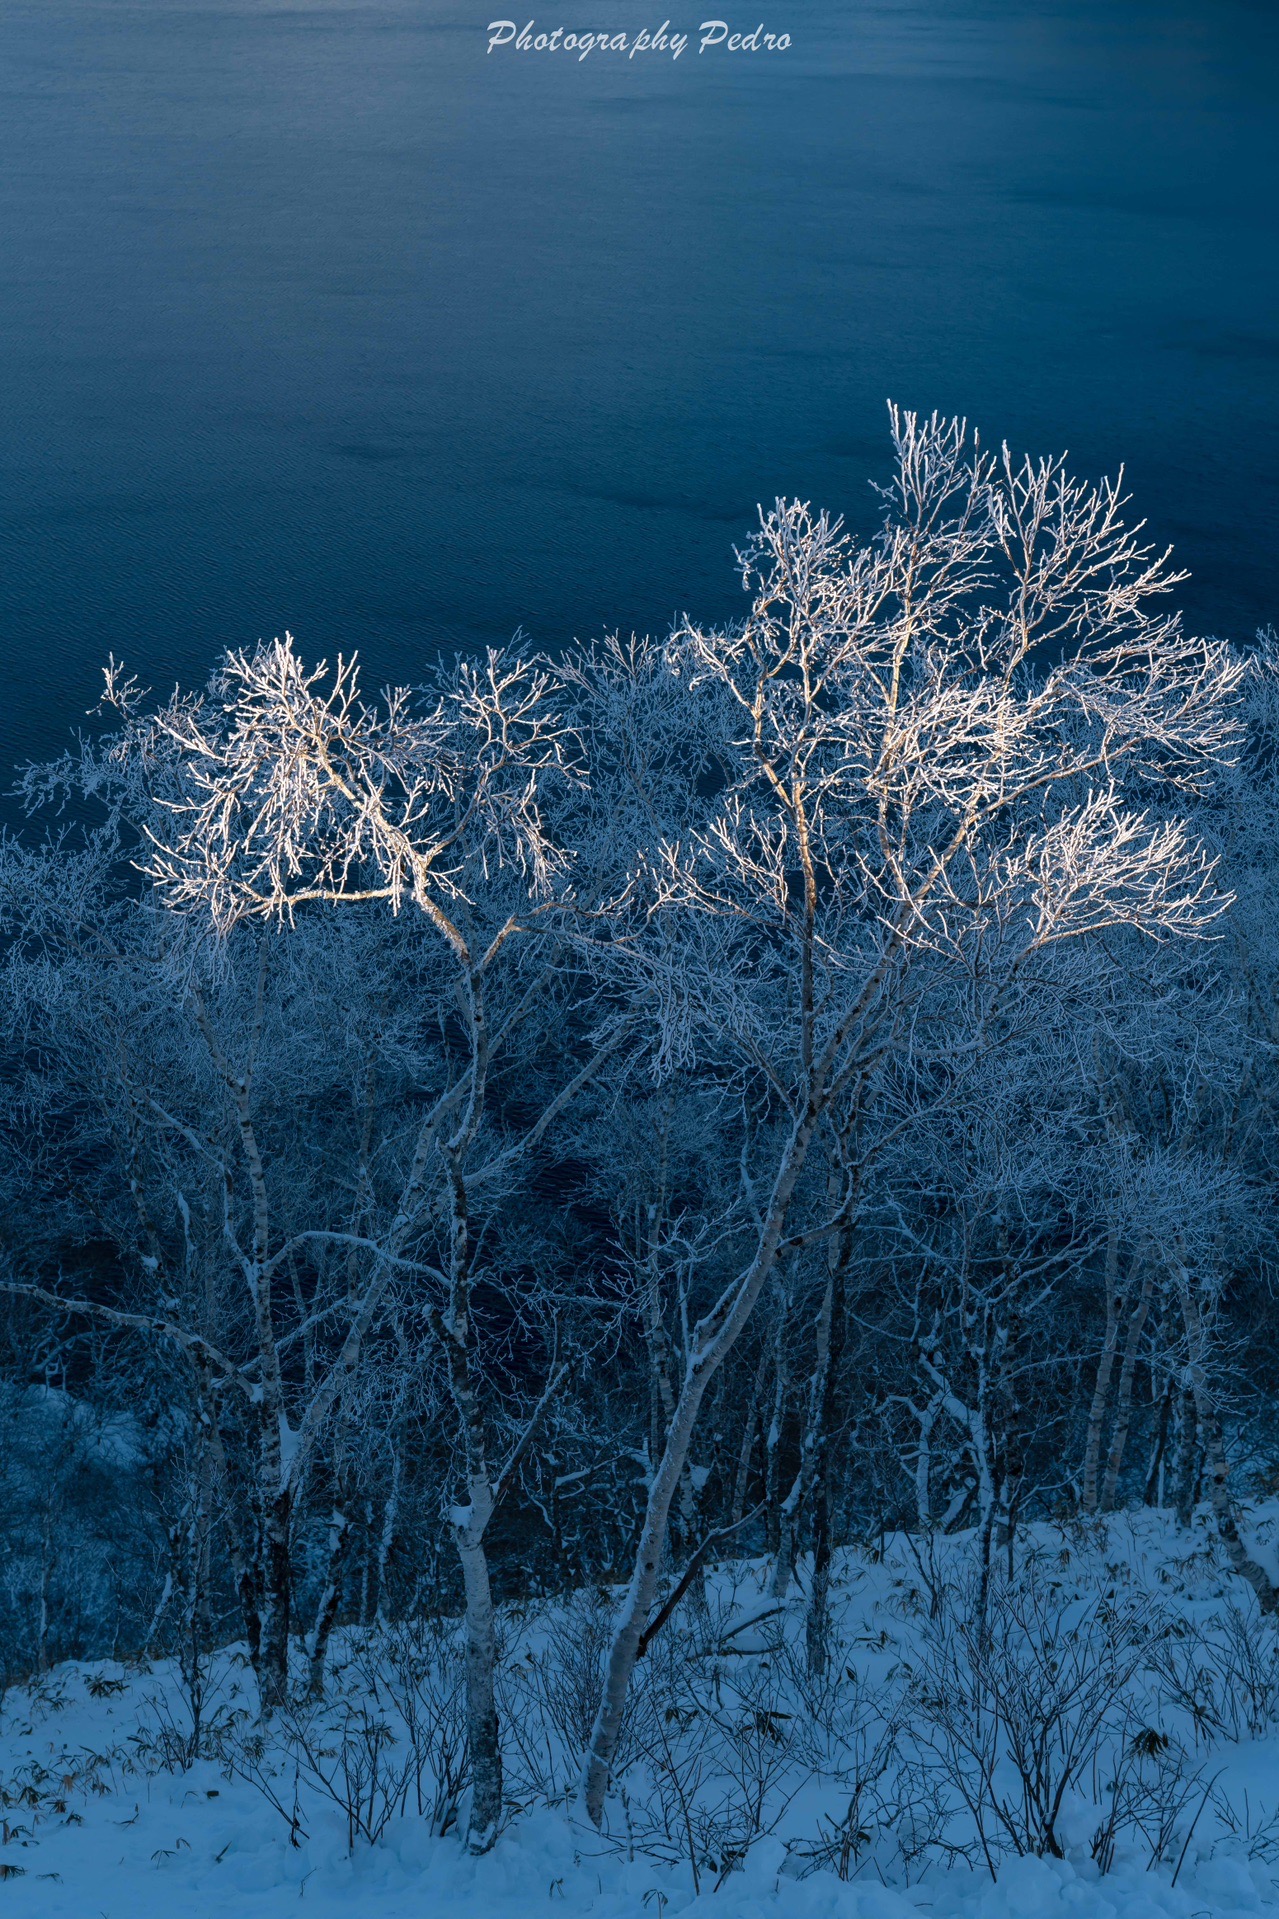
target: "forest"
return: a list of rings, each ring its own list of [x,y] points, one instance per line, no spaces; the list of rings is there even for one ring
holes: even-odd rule
[[[130,1762],[248,1780],[295,1850],[310,1831],[307,1792],[340,1810],[352,1849],[408,1813],[476,1857],[533,1804],[566,1808],[580,1839],[669,1862],[706,1892],[783,1831],[791,1865],[905,1884],[924,1867],[1088,1851],[1104,1873],[1126,1845],[1173,1871],[1205,1806],[1239,1838],[1239,1808],[1210,1799],[1208,1745],[1259,1736],[1279,1714],[1279,1564],[1265,1502],[1279,1487],[1274,1199],[1279,1153],[1279,639],[1239,646],[1185,630],[1175,570],[1113,483],[981,444],[961,421],[892,411],[893,470],[859,532],[796,500],[777,500],[739,550],[743,616],[728,627],[425,664],[417,687],[369,690],[354,656],[310,662],[289,636],[223,657],[203,690],[156,697],[110,661],[103,703],[63,758],[22,772],[23,822],[0,843],[0,1665],[11,1699],[55,1686],[66,1661],[169,1675],[167,1703]],[[882,1617],[848,1623],[870,1588],[903,1609],[913,1652],[891,1661]],[[1144,1600],[1113,1569],[1124,1556],[1163,1568]],[[1275,1857],[1275,1828],[1246,1828],[1247,1859]]]

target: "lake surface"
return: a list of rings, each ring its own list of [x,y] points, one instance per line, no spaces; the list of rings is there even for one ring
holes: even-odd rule
[[[359,645],[374,675],[412,678],[435,650],[505,639],[520,625],[542,647],[609,626],[660,627],[681,609],[712,619],[739,609],[730,551],[761,499],[794,492],[868,521],[866,478],[885,466],[884,399],[968,413],[988,435],[1044,452],[1068,445],[1081,469],[1127,468],[1141,507],[1196,574],[1184,602],[1198,626],[1239,636],[1279,614],[1279,211],[1279,8],[1265,0],[764,0],[671,14],[693,36],[704,11],[792,36],[785,54],[574,59],[485,49],[494,8],[423,0],[0,0],[0,763],[53,750],[96,696],[98,664],[113,650],[154,685],[201,679],[220,648],[291,628],[311,654]],[[535,12],[538,28],[656,29],[664,16],[641,0],[568,0]]]

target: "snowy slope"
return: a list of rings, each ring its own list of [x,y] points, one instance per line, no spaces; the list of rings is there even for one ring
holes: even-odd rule
[[[734,1871],[703,1873],[700,1895],[677,1849],[618,1834],[609,1846],[575,1833],[530,1771],[546,1689],[519,1675],[545,1673],[548,1650],[563,1642],[567,1612],[550,1610],[508,1621],[508,1790],[519,1807],[489,1858],[468,1860],[452,1833],[438,1838],[415,1809],[392,1818],[375,1843],[350,1838],[345,1814],[303,1780],[283,1746],[253,1747],[252,1683],[235,1654],[219,1656],[206,1705],[224,1758],[171,1769],[162,1762],[183,1722],[182,1685],[173,1667],[64,1666],[31,1687],[10,1689],[0,1721],[0,1784],[6,1803],[0,1853],[0,1913],[72,1919],[215,1919],[305,1911],[383,1919],[524,1919],[592,1914],[594,1919],[664,1919],[690,1910],[748,1919],[898,1919],[923,1910],[942,1919],[1030,1919],[1034,1915],[1196,1918],[1279,1906],[1279,1671],[1270,1712],[1270,1641],[1247,1624],[1242,1595],[1216,1562],[1205,1525],[1178,1537],[1158,1515],[1141,1514],[1090,1533],[1039,1531],[1022,1550],[1049,1570],[1065,1624],[1063,1660],[1081,1596],[1174,1622],[1171,1670],[1190,1686],[1177,1700],[1141,1669],[1130,1726],[1157,1725],[1186,1755],[1184,1804],[1168,1855],[1150,1868],[1150,1845],[1134,1832],[1119,1838],[1110,1872],[1101,1873],[1088,1845],[1098,1807],[1076,1791],[1063,1816],[1066,1859],[1000,1857],[997,1877],[936,1847],[908,1859],[899,1834],[889,1835],[893,1807],[936,1734],[918,1717],[876,1802],[883,1833],[864,1835],[842,1878],[816,1864],[812,1837],[849,1797],[846,1774],[776,1775],[777,1816]],[[883,1701],[917,1675],[928,1633],[929,1581],[960,1570],[970,1542],[944,1542],[950,1568],[924,1564],[905,1541],[893,1541],[881,1559],[850,1551],[840,1566],[842,1651],[860,1699]],[[754,1630],[749,1621],[770,1612],[759,1567],[720,1568],[709,1597],[717,1644],[733,1650],[713,1674],[719,1698],[746,1698],[744,1671],[783,1671],[777,1649],[802,1620],[802,1595]],[[1203,1679],[1203,1647],[1218,1630],[1260,1664],[1243,1680],[1231,1665],[1213,1730],[1186,1702]],[[348,1635],[333,1685],[349,1709],[366,1672]],[[567,1756],[550,1752],[543,1788],[563,1774]],[[1263,1546],[1276,1531],[1276,1513],[1254,1519]],[[1257,1737],[1246,1726],[1249,1712],[1272,1715]],[[1104,1797],[1104,1766],[1089,1786]]]

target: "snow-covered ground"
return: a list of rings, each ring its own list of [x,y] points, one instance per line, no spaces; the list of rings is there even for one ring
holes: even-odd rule
[[[947,1704],[939,1692],[965,1642],[933,1617],[932,1587],[962,1582],[971,1542],[949,1542],[931,1563],[898,1539],[881,1555],[851,1551],[839,1563],[839,1676],[815,1702],[794,1680],[803,1594],[775,1612],[760,1567],[719,1568],[700,1611],[650,1682],[664,1702],[651,1723],[671,1729],[664,1800],[654,1745],[633,1760],[608,1845],[575,1831],[554,1796],[568,1778],[568,1746],[547,1729],[573,1720],[572,1688],[556,1677],[571,1645],[589,1645],[603,1599],[527,1612],[507,1621],[508,1824],[491,1856],[467,1859],[454,1832],[432,1835],[434,1777],[417,1774],[373,1843],[352,1831],[340,1801],[350,1785],[377,1827],[385,1809],[373,1763],[393,1800],[407,1744],[398,1696],[366,1643],[349,1635],[335,1651],[334,1701],[255,1744],[251,1679],[234,1652],[214,1661],[205,1709],[220,1758],[178,1763],[189,1720],[173,1666],[69,1665],[6,1695],[0,1720],[0,1912],[54,1919],[271,1918],[294,1910],[377,1919],[526,1919],[591,1914],[593,1919],[670,1919],[685,1912],[777,1919],[1029,1919],[1033,1916],[1199,1919],[1279,1905],[1279,1637],[1215,1558],[1205,1523],[1179,1536],[1161,1516],[1143,1513],[1096,1528],[1039,1529],[1023,1544],[1035,1605],[990,1615],[1001,1633],[1044,1652],[1056,1685],[1102,1622],[1116,1678],[1110,1702],[1065,1708],[1063,1738],[1077,1737],[1090,1711],[1109,1713],[1093,1759],[1062,1797],[1062,1858],[1019,1857],[996,1819],[991,1828],[998,1877],[992,1878],[963,1805],[964,1684]],[[1095,1839],[1125,1755],[1140,1752],[1111,1855]],[[760,1834],[726,1870],[728,1828],[753,1790],[761,1794]],[[343,1745],[338,1727],[393,1722],[395,1746]],[[439,1758],[456,1736],[448,1702],[418,1737]],[[432,1636],[416,1644],[417,1676],[447,1670],[447,1648]],[[728,1728],[729,1746],[704,1743],[696,1699]],[[712,1774],[715,1750],[745,1753],[736,1784]],[[892,1763],[872,1763],[883,1724],[897,1705]],[[1279,1530],[1279,1509],[1253,1515],[1260,1550]],[[712,1809],[694,1835],[678,1811],[682,1796]],[[990,1654],[1004,1678],[1022,1671],[1006,1644]],[[702,1856],[696,1891],[683,1833]]]

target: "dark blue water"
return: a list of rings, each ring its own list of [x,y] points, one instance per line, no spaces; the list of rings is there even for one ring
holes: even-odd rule
[[[1185,602],[1198,625],[1241,635],[1279,612],[1274,563],[1279,409],[1279,10],[1268,0],[765,0],[692,9],[792,33],[787,55],[584,62],[485,52],[484,23],[503,6],[424,0],[2,0],[0,41],[0,763],[51,749],[95,696],[97,664],[112,649],[156,684],[200,676],[220,647],[291,627],[312,652],[359,644],[376,674],[412,677],[432,650],[505,638],[519,625],[546,647],[611,623],[653,627],[684,607],[710,618],[736,610],[730,548],[758,500],[789,490],[866,518],[865,476],[883,467],[883,398],[970,413],[987,432],[1103,470],[1125,459],[1144,510],[1196,573]],[[538,24],[636,28],[660,23],[646,0],[547,0]]]

